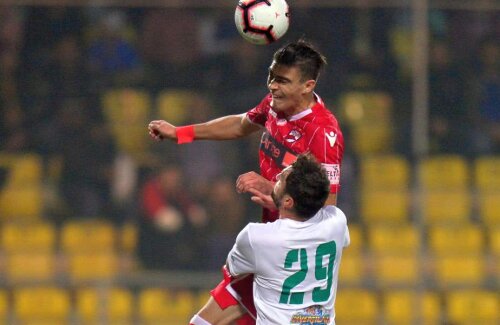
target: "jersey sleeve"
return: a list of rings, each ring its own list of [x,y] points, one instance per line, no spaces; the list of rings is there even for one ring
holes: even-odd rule
[[[251,273],[255,273],[255,259],[253,249],[251,244],[250,239],[249,231],[250,225],[247,225],[238,235],[235,244],[229,253],[226,262],[229,268],[229,270],[232,276],[238,276],[242,274]]]
[[[310,151],[318,160],[326,171],[330,182],[331,193],[338,193],[340,186],[340,180],[341,166],[344,149],[344,142],[342,134],[336,127],[324,127],[318,126],[313,132],[309,145]]]
[[[268,95],[256,106],[248,111],[247,110],[246,116],[249,121],[255,124],[259,125],[264,126],[267,119],[268,110],[269,110],[270,95]]]

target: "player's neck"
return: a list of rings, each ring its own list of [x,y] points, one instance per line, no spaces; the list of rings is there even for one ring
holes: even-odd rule
[[[284,112],[287,118],[290,118],[296,115],[313,107],[316,103],[314,96],[312,96],[309,98],[304,100],[292,110]]]
[[[298,216],[294,213],[288,210],[280,209],[280,214],[279,212],[280,217],[278,218],[283,219],[289,219],[302,222],[305,221],[304,218],[302,218]]]

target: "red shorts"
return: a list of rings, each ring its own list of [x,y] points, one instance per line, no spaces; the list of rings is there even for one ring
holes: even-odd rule
[[[238,325],[256,325],[256,311],[253,299],[253,275],[249,275],[236,279],[231,276],[224,266],[222,270],[224,278],[210,293],[219,306],[223,309],[231,306],[240,304],[247,312],[244,316],[237,320]]]

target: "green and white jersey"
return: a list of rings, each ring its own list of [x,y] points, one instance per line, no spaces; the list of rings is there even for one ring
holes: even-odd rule
[[[334,307],[342,249],[348,245],[350,241],[346,218],[343,212],[335,206],[323,207],[313,218],[303,222],[287,219],[279,219],[271,223],[249,223],[239,234],[235,244],[227,258],[230,273],[234,276],[250,273],[254,274],[253,296],[257,313],[257,324],[313,324],[317,325],[335,324],[335,314]]]

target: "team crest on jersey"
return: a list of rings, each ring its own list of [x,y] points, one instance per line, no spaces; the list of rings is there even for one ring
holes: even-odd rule
[[[326,325],[330,323],[330,314],[322,307],[318,305],[314,305],[316,306],[311,306],[306,308],[299,312],[293,315],[290,321],[290,324],[307,325]]]
[[[295,130],[291,130],[287,136],[285,137],[285,141],[289,143],[292,143],[296,141],[302,136],[300,132],[294,129]]]

